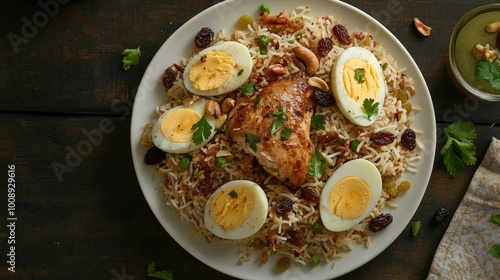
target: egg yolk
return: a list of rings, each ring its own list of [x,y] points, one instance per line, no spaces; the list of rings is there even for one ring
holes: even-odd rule
[[[163,135],[167,139],[172,142],[181,143],[188,142],[192,140],[194,131],[192,130],[192,126],[199,121],[202,117],[200,113],[194,110],[185,108],[179,108],[181,109],[174,110],[166,114],[161,123],[160,128]]]
[[[361,106],[365,99],[371,98],[376,100],[381,86],[379,82],[378,74],[372,64],[365,60],[360,58],[350,58],[346,63],[343,70],[343,79],[344,87],[349,96]],[[360,76],[356,77],[357,68],[365,73]],[[362,82],[358,81],[360,80],[365,80]],[[358,76],[360,74],[359,70],[358,71]]]
[[[368,185],[362,178],[351,176],[342,179],[334,186],[329,196],[329,207],[334,214],[344,219],[355,219],[362,215],[368,206],[371,200],[371,193]]]
[[[227,52],[219,50],[213,50],[205,53],[201,58],[193,64],[189,73],[189,78],[193,86],[197,89],[203,91],[209,91],[218,88],[228,81],[231,76],[232,71],[236,68],[236,63],[232,55]]]
[[[255,201],[254,194],[251,189],[242,187],[235,187],[222,190],[217,195],[212,201],[210,208],[210,214],[217,224],[226,231],[234,229],[243,223],[247,219],[254,209]]]

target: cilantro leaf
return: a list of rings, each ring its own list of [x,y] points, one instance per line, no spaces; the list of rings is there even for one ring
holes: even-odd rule
[[[479,77],[485,80],[490,82],[491,86],[496,90],[500,90],[500,70],[499,65],[496,61],[491,62],[487,60],[481,60],[476,63],[476,65],[475,74]]]
[[[356,69],[355,70],[355,79],[359,82],[357,83],[361,83],[365,82],[364,77],[365,73],[365,69],[363,68],[358,68]]]
[[[249,144],[250,148],[255,152],[257,151],[257,145],[260,141],[260,138],[256,135],[250,134],[246,136],[245,142]]]
[[[490,221],[499,226],[500,226],[500,214],[495,214],[497,215],[492,215],[490,219]]]
[[[272,135],[281,129],[284,125],[284,123],[282,119],[277,117],[276,116],[273,120],[272,126],[271,129],[271,135]]]
[[[449,174],[454,177],[467,165],[474,165],[476,162],[476,147],[473,141],[475,140],[476,136],[474,125],[470,122],[461,120],[455,121],[457,122],[452,123],[443,129],[447,138],[446,142],[439,153],[443,156],[443,160]]]
[[[253,82],[242,86],[240,89],[243,95],[247,96],[251,96],[253,94],[254,88],[254,84]]]
[[[282,106],[279,111],[273,113],[271,114],[275,117],[281,118],[284,122],[285,121],[287,120],[286,109],[286,105],[282,105]]]
[[[165,280],[173,280],[173,273],[170,271],[165,270],[161,271],[156,271],[156,264],[153,262],[152,262],[148,265],[147,270],[148,276]]]
[[[322,177],[326,170],[326,160],[322,154],[320,152],[316,151],[312,156],[310,164],[308,168],[308,174],[312,175],[316,178],[318,178]]]
[[[366,117],[369,121],[373,115],[377,115],[379,111],[379,104],[378,102],[374,103],[374,99],[370,98],[369,99],[365,99],[363,102],[363,108],[366,114]]]
[[[137,65],[139,62],[141,55],[140,47],[136,48],[138,49],[127,49],[123,50],[122,55],[124,56],[122,60],[123,64],[123,66],[122,66],[125,71],[129,70],[133,65]]]
[[[324,115],[318,114],[320,115],[314,115],[311,120],[311,125],[314,129],[319,130],[324,130],[325,128],[325,115]]]
[[[284,125],[284,123],[287,119],[286,111],[286,107],[284,104],[280,109],[279,111],[270,114],[274,117],[271,129],[271,135],[272,135],[281,129]]]
[[[418,220],[414,220],[416,221],[411,221],[411,226],[412,236],[415,237],[420,229],[422,225],[422,221]]]
[[[257,107],[261,100],[261,97],[257,97],[254,102],[253,107],[254,111],[255,111]]]
[[[494,243],[496,244],[492,244],[489,250],[489,252],[492,256],[496,258],[500,258],[500,243]]]
[[[235,190],[231,190],[233,191],[229,192],[229,196],[232,198],[236,198],[237,196],[237,194]]]
[[[283,140],[288,140],[290,137],[292,133],[292,130],[289,128],[284,128],[281,132],[280,139]]]
[[[205,115],[199,120],[199,121],[192,126],[191,130],[195,130],[193,136],[193,143],[197,145],[199,145],[205,140],[209,138],[211,133],[212,127],[208,122]]]

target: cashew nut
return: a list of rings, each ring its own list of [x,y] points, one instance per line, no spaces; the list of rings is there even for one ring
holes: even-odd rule
[[[495,21],[497,22],[493,22],[487,25],[486,24],[485,30],[486,32],[491,33],[495,33],[499,31],[500,31],[500,21]]]
[[[414,20],[414,24],[417,29],[421,34],[425,36],[429,36],[430,34],[431,28],[423,23],[417,18],[415,16]]]
[[[209,115],[215,117],[213,118],[218,119],[222,114],[221,109],[219,105],[216,101],[212,100],[209,100],[206,104],[206,111]]]
[[[312,77],[308,79],[308,84],[313,87],[315,87],[320,89],[324,92],[329,92],[329,87],[327,83],[322,79],[318,77]]]
[[[226,114],[221,115],[219,118],[218,117],[215,121],[215,126],[214,124],[215,129],[218,129],[222,127],[226,121],[228,117],[228,115]]]
[[[309,75],[313,75],[319,68],[319,61],[315,54],[310,50],[304,47],[300,46],[296,47],[292,50],[297,57],[298,58],[305,64],[306,68],[306,73]]]
[[[230,156],[232,155],[230,151],[226,150],[220,150],[216,153],[216,157],[223,157]]]
[[[228,113],[235,105],[235,100],[231,98],[226,98],[223,102],[221,107],[222,113]]]
[[[268,66],[268,68],[266,69],[266,73],[270,75],[282,75],[286,73],[285,67],[280,64],[275,64]]]

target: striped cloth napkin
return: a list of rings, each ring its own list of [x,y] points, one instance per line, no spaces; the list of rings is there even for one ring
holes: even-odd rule
[[[500,258],[495,258],[488,252],[493,243],[500,243],[500,227],[489,220],[493,214],[500,214],[500,140],[493,138],[486,154],[481,164],[478,168],[465,195],[453,217],[436,251],[427,280],[470,279],[500,279]]]

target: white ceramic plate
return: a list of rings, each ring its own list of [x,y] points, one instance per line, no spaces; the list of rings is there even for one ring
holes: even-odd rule
[[[313,269],[309,266],[293,265],[283,274],[277,273],[272,259],[268,265],[261,266],[255,258],[245,264],[239,264],[239,252],[237,246],[224,245],[218,242],[208,243],[200,235],[193,239],[188,233],[188,225],[181,223],[177,215],[165,205],[159,184],[162,178],[154,177],[154,168],[142,163],[146,149],[140,145],[140,136],[144,127],[154,116],[154,108],[164,101],[164,88],[161,80],[164,69],[173,63],[179,63],[180,58],[189,56],[194,36],[202,27],[210,26],[216,33],[224,27],[228,32],[233,29],[238,18],[244,13],[257,18],[260,2],[237,0],[220,3],[205,10],[187,22],[173,34],[169,38],[161,47],[149,65],[140,84],[134,103],[131,125],[131,145],[133,161],[137,177],[145,197],[154,214],[165,229],[184,249],[201,261],[215,269],[232,276],[247,279],[331,279],[352,271],[374,258],[389,246],[399,235],[410,221],[418,207],[426,189],[431,174],[434,158],[436,138],[435,118],[431,98],[423,76],[412,58],[400,42],[381,24],[361,10],[339,1],[315,0],[308,1],[307,5],[312,8],[312,14],[330,14],[341,18],[341,22],[350,30],[366,31],[379,41],[398,62],[400,67],[406,68],[406,74],[414,79],[417,94],[411,100],[414,107],[421,108],[421,112],[415,116],[412,127],[423,132],[419,139],[425,146],[418,169],[418,176],[411,174],[404,174],[412,183],[411,190],[394,201],[400,206],[389,213],[395,218],[389,229],[373,235],[373,244],[368,249],[360,245],[337,261],[333,271],[330,264],[323,264]],[[301,0],[266,0],[273,14],[285,9],[290,10],[306,4]]]

